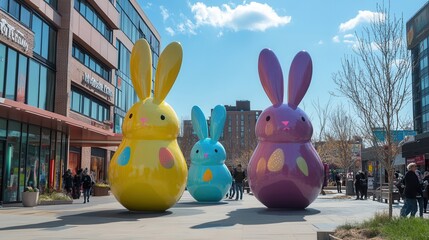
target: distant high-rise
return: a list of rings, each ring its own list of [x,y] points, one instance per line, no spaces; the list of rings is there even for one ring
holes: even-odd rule
[[[262,111],[260,110],[250,110],[250,101],[237,100],[235,106],[229,105],[225,105],[227,115],[223,133],[219,141],[220,141],[225,148],[227,154],[226,165],[234,166],[240,163],[245,166],[250,159],[252,153],[257,144],[257,141],[255,133],[255,126],[258,118]],[[191,120],[185,120],[183,123],[183,136],[179,138],[179,143],[186,160],[190,165],[190,152],[193,145],[197,140],[196,136],[193,132]],[[211,124],[209,120],[207,124]]]

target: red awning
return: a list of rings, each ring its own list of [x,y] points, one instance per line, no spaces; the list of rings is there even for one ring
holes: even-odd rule
[[[122,134],[117,134],[107,130],[96,127],[69,117],[47,111],[22,103],[2,98],[0,98],[0,117],[40,126],[68,133],[70,137],[70,146],[99,147],[118,146],[122,139]]]

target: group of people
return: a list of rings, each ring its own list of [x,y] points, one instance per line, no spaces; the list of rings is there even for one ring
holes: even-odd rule
[[[237,167],[238,168],[230,169],[232,177],[232,184],[230,189],[226,196],[230,199],[234,198],[235,195],[236,202],[238,199],[242,200],[244,188],[244,184],[247,178],[246,173],[242,168],[242,164],[238,164]]]
[[[417,166],[414,162],[407,165],[407,172],[401,182],[404,186],[403,192],[404,204],[402,208],[400,213],[401,217],[406,217],[409,213],[411,217],[414,217],[419,209],[419,216],[423,218],[423,213],[427,213],[428,196],[429,188],[429,172],[427,171],[425,172],[423,178],[421,172],[417,170]]]
[[[64,186],[66,193],[74,199],[79,199],[81,195],[81,190],[83,190],[84,201],[83,203],[89,202],[91,188],[94,183],[89,173],[87,168],[84,169],[86,170],[79,169],[73,177],[70,169],[67,170],[63,176]]]

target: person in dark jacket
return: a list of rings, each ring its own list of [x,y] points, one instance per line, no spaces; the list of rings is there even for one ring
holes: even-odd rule
[[[84,203],[89,202],[90,192],[92,185],[92,180],[89,174],[87,169],[85,169],[83,173],[82,182],[83,191],[84,195]]]
[[[422,195],[422,191],[420,183],[418,178],[415,172],[417,168],[417,166],[415,163],[411,163],[406,166],[408,170],[404,178],[405,189],[404,190],[404,197],[405,197],[403,206],[400,213],[401,217],[405,217],[409,215],[411,212],[411,217],[415,217],[415,215],[417,211],[417,200],[416,198],[418,194]]]
[[[64,186],[65,191],[66,189],[67,195],[71,196],[72,189],[73,185],[73,177],[70,169],[68,169],[63,176]]]
[[[342,193],[341,184],[341,178],[342,178],[340,173],[337,172],[336,176],[335,174],[335,180],[337,189],[337,193]]]
[[[81,194],[81,188],[82,184],[81,181],[82,169],[79,169],[73,179],[73,199],[79,199]]]
[[[236,196],[235,200],[238,200],[240,194],[240,200],[242,199],[243,193],[243,184],[245,177],[246,179],[246,174],[242,169],[242,165],[240,164],[238,164],[236,169],[234,171],[233,177],[235,181],[236,191]]]
[[[356,200],[358,200],[362,198],[362,196],[360,197],[358,196],[363,194],[359,194],[361,193],[361,182],[362,176],[360,171],[356,173],[354,185],[355,186]]]

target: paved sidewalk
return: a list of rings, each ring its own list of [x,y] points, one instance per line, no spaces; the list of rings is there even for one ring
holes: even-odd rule
[[[251,195],[245,194],[243,201],[237,201],[226,199],[220,203],[210,204],[197,203],[186,190],[184,195],[175,206],[163,213],[141,213],[129,212],[118,203],[113,196],[103,197],[92,197],[90,203],[83,204],[81,200],[75,200],[73,204],[63,205],[38,206],[33,208],[15,207],[8,207],[0,208],[0,239],[118,239],[214,239],[218,240],[239,239],[316,239],[317,231],[322,230],[333,230],[336,226],[346,223],[358,222],[371,217],[376,212],[386,211],[389,205],[370,200],[336,199],[344,194],[332,194],[322,195],[305,210],[272,210],[265,207]],[[394,204],[394,215],[399,215],[400,204]]]

